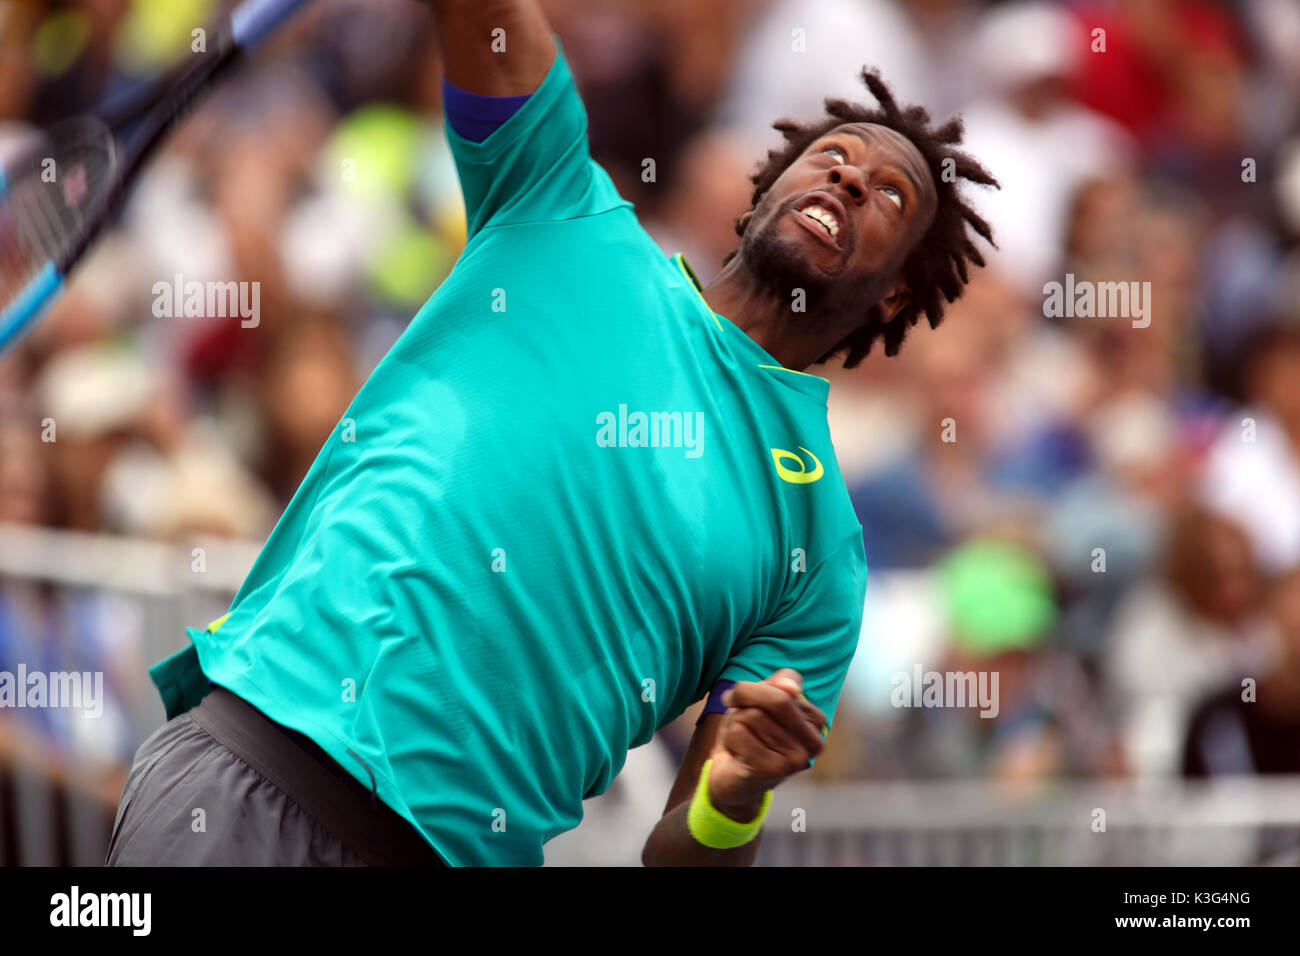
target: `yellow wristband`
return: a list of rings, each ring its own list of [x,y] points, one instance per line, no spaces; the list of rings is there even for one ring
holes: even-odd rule
[[[729,849],[741,846],[753,840],[761,829],[772,800],[772,791],[768,790],[764,795],[759,813],[754,820],[744,823],[733,820],[714,807],[709,799],[708,788],[708,779],[711,757],[701,769],[699,780],[687,817],[688,830],[695,840],[705,846],[717,849]]]

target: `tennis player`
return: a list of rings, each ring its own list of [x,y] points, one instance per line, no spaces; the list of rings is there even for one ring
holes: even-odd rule
[[[827,116],[808,125],[777,123],[786,140],[755,176],[754,206],[738,220],[739,248],[706,288],[680,255],[663,256],[587,149],[585,112],[561,49],[535,0],[432,0],[446,66],[446,129],[464,190],[469,240],[455,268],[365,383],[312,466],[226,614],[151,671],[171,719],[141,747],[122,796],[108,858],[110,864],[541,864],[546,840],[579,824],[583,799],[604,792],[635,748],[697,701],[709,698],[660,820],[644,843],[645,864],[750,865],[774,786],[810,765],[822,748],[858,638],[866,581],[863,540],[827,433],[827,381],[803,370],[838,355],[855,366],[879,338],[890,355],[923,313],[933,328],[981,259],[966,228],[990,240],[989,228],[959,196],[956,178],[994,184],[982,167],[958,151],[960,122],[932,129],[924,109],[898,107],[877,76],[863,72],[878,109],[829,101]]]

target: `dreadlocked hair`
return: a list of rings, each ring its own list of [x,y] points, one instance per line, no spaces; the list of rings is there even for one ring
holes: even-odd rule
[[[769,150],[767,159],[751,178],[755,186],[751,200],[751,211],[782,173],[817,139],[845,123],[870,123],[890,128],[913,142],[930,169],[937,191],[937,208],[933,222],[906,259],[901,271],[910,292],[909,301],[890,322],[881,318],[879,307],[873,304],[866,322],[817,361],[825,362],[839,352],[847,351],[843,366],[854,369],[870,351],[877,338],[883,338],[886,356],[896,355],[908,331],[924,312],[932,329],[940,325],[946,305],[960,297],[968,281],[968,261],[982,267],[985,261],[965,229],[966,224],[996,248],[989,224],[968,205],[956,188],[955,177],[1000,189],[994,177],[969,155],[951,147],[963,140],[963,122],[958,115],[932,130],[928,111],[917,105],[900,108],[877,70],[862,69],[861,79],[880,106],[875,110],[839,99],[825,99],[827,118],[805,125],[784,118],[772,124],[787,140],[782,148]],[[743,236],[747,222],[742,218],[736,222],[736,233]],[[737,249],[724,258],[724,265],[738,253]]]

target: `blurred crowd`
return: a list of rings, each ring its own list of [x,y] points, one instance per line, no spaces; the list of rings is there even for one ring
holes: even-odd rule
[[[666,253],[682,251],[706,282],[737,243],[733,221],[750,203],[749,173],[778,139],[773,120],[816,116],[826,95],[868,101],[857,71],[876,64],[901,100],[965,118],[965,145],[1003,187],[968,191],[999,243],[937,332],[919,327],[893,360],[876,353],[855,371],[823,366],[838,457],[863,527],[870,577],[862,638],[819,778],[1079,778],[1300,772],[1300,7],[1291,0],[1096,0],[996,3],[977,0],[547,0],[545,4],[587,103],[591,149]],[[178,542],[200,533],[256,541],[267,533],[360,383],[456,261],[466,229],[456,176],[443,136],[438,56],[429,13],[408,0],[322,0],[186,122],[51,315],[0,366],[0,522]],[[0,1],[0,159],[38,128],[79,112],[114,108],[180,57],[220,5],[214,0]],[[148,693],[130,647],[133,619],[102,594],[33,589],[0,579],[0,670],[23,658],[107,670],[118,694]],[[153,285],[176,278],[260,282],[258,327],[220,318],[156,318]],[[893,686],[919,663],[926,671],[998,673],[998,716],[967,708],[895,707]],[[1044,283],[1074,281],[1150,283],[1149,320],[1048,316]],[[126,722],[96,746],[123,761],[149,730]],[[660,736],[669,753],[683,748],[692,714]]]

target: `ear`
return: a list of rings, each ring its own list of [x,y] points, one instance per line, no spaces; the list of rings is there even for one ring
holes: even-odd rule
[[[880,313],[886,324],[891,323],[910,301],[911,293],[904,279],[899,277],[887,293],[879,302]]]
[[[749,221],[753,218],[754,210],[750,209],[742,214],[737,221],[736,230],[739,235],[741,233],[747,228]]]

